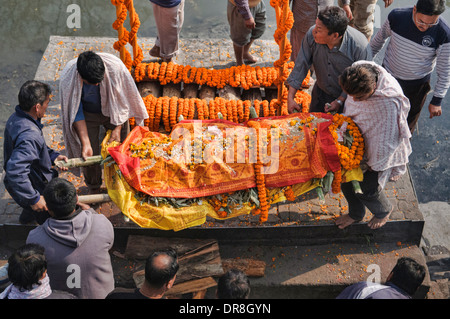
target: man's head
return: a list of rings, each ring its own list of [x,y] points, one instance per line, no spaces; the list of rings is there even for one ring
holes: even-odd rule
[[[248,277],[242,271],[235,269],[231,269],[219,278],[217,290],[217,298],[222,299],[248,299],[250,292],[250,283]]]
[[[445,11],[445,0],[418,0],[416,4],[413,9],[413,19],[415,24],[419,30],[423,32],[427,30],[431,27],[437,24],[439,20],[439,16]]]
[[[328,44],[333,42],[342,37],[346,30],[349,22],[344,10],[339,7],[335,6],[329,6],[324,9],[320,11],[316,20],[316,24],[313,30],[313,35],[316,42],[320,44]]]
[[[377,69],[377,67],[371,64],[358,64],[347,67],[339,77],[339,82],[344,92],[353,97],[354,101],[363,101],[369,98],[376,90],[379,72]]]
[[[170,289],[174,283],[179,266],[176,251],[172,249],[166,249],[168,250],[154,252],[148,257],[146,261],[145,272],[145,278],[147,282],[151,287],[155,289],[159,289],[163,288]]]
[[[94,52],[90,51],[86,51],[79,55],[77,62],[77,70],[83,80],[89,84],[96,85],[100,83],[103,80],[105,72],[105,67],[103,61],[99,55]]]
[[[44,198],[46,202],[47,207],[50,213],[53,217],[58,218],[66,217],[73,213],[76,207],[78,200],[76,190],[73,184],[66,180],[61,178],[53,178],[47,185],[43,193]]]
[[[18,97],[19,105],[20,109],[26,112],[35,114],[37,118],[42,118],[44,115],[49,103],[50,99],[51,89],[48,84],[33,80],[31,80],[24,83],[21,88],[19,92]]]
[[[396,265],[391,272],[387,280],[406,292],[411,296],[415,293],[422,283],[425,277],[426,272],[425,267],[421,265],[411,258],[403,257],[398,260]]]
[[[47,263],[43,247],[36,244],[26,244],[15,251],[8,259],[8,278],[10,282],[20,289],[31,290],[34,284],[39,284],[39,282],[43,277],[47,269]]]

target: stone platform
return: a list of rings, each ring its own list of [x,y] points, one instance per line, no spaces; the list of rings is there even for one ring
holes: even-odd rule
[[[223,221],[208,219],[206,224],[177,232],[141,228],[127,220],[112,202],[95,205],[96,210],[109,218],[114,226],[116,234],[116,249],[120,251],[130,234],[167,237],[196,238],[213,238],[218,241],[223,255],[232,258],[256,252],[272,264],[265,277],[251,282],[260,287],[258,296],[267,297],[264,287],[276,287],[288,293],[295,287],[314,286],[319,291],[327,287],[339,290],[345,285],[365,278],[363,271],[377,250],[377,264],[383,265],[384,279],[399,256],[412,255],[423,261],[419,247],[424,223],[415,192],[413,183],[408,173],[395,183],[389,182],[384,190],[395,207],[390,221],[379,230],[370,230],[366,224],[371,217],[370,213],[366,214],[366,219],[343,230],[338,229],[333,222],[338,215],[349,211],[343,194],[325,195],[325,205],[320,204],[314,191],[301,196],[294,202],[279,203],[270,209],[268,222],[260,224],[257,216],[243,216]],[[64,150],[59,113],[59,75],[67,62],[86,50],[119,54],[112,48],[115,38],[84,38],[51,36],[34,79],[50,84],[55,95],[43,120],[44,130],[48,145],[54,149]],[[222,39],[199,40],[195,39],[181,39],[180,55],[175,59],[175,63],[200,67],[231,67],[235,61],[231,41]],[[4,243],[25,238],[28,231],[36,226],[19,225],[18,218],[21,210],[10,197],[1,182],[0,215],[0,238]],[[260,59],[257,65],[270,66],[278,57],[278,48],[274,41],[259,41],[254,42],[252,53]],[[65,172],[62,176],[73,182],[82,196],[87,190],[82,179]],[[144,52],[144,61],[150,61],[148,51],[153,45],[155,39],[145,38],[138,40]],[[336,256],[340,254],[338,246],[354,259],[352,263],[342,263]],[[308,253],[309,248],[319,255],[320,265],[314,263],[312,257],[315,253]],[[301,271],[292,273],[292,263],[300,264]],[[338,274],[348,274],[348,278],[344,280]],[[427,292],[428,282],[423,284]],[[288,254],[283,251],[296,252]]]

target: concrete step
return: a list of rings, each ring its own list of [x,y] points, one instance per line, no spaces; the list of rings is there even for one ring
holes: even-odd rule
[[[309,246],[261,246],[245,245],[237,246],[220,245],[221,258],[253,258],[265,261],[267,266],[265,276],[260,278],[250,278],[252,291],[251,298],[286,299],[299,299],[304,298],[313,299],[334,298],[347,286],[358,282],[378,278],[379,282],[384,283],[390,272],[400,257],[409,257],[426,266],[426,261],[422,251],[417,246],[401,243],[396,244],[369,242],[363,242],[352,244],[332,244]],[[421,287],[414,296],[414,298],[428,298],[431,285],[430,277],[427,275]]]

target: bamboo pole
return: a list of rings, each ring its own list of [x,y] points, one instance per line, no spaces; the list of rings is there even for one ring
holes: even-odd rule
[[[100,164],[103,159],[101,155],[97,155],[97,156],[88,157],[85,161],[83,158],[74,158],[68,159],[68,161],[67,162],[63,161],[55,161],[55,165],[60,168],[62,167],[71,168],[89,166]]]
[[[109,202],[112,200],[111,199],[108,194],[104,193],[103,194],[83,195],[78,196],[78,201],[81,203],[88,204],[92,204],[105,202]]]

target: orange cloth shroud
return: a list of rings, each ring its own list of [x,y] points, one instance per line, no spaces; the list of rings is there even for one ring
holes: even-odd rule
[[[245,123],[238,124],[224,120],[187,120],[179,122],[169,135],[150,131],[145,127],[135,127],[121,145],[107,148],[109,153],[117,164],[123,177],[131,187],[140,192],[157,197],[192,198],[216,195],[256,187],[255,166],[258,150],[266,178],[266,187],[282,187],[309,181],[314,178],[322,178],[329,171],[334,172],[341,169],[336,145],[328,128],[332,121],[332,116],[324,113],[296,113],[284,116],[255,118],[248,121],[260,121],[261,127],[259,134]]]

